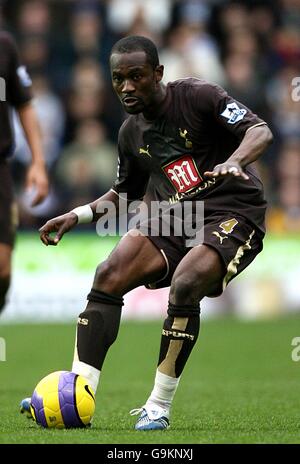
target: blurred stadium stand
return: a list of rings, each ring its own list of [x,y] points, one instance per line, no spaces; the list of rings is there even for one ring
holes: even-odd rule
[[[136,34],[148,36],[158,45],[162,64],[166,66],[165,81],[191,75],[217,82],[233,96],[248,106],[268,122],[275,136],[275,143],[257,164],[263,178],[269,205],[267,222],[269,234],[281,234],[285,239],[289,234],[300,239],[300,100],[291,96],[300,94],[293,86],[293,79],[300,75],[300,0],[264,0],[234,1],[212,0],[81,0],[3,0],[0,16],[0,27],[12,32],[18,43],[22,59],[32,76],[36,107],[41,120],[46,158],[52,184],[51,193],[42,205],[33,209],[28,207],[22,196],[22,183],[28,159],[26,144],[16,122],[17,149],[11,163],[18,193],[20,216],[20,230],[37,229],[45,219],[92,200],[104,193],[114,179],[117,155],[116,144],[118,130],[125,116],[111,88],[108,59],[112,44],[125,35]]]

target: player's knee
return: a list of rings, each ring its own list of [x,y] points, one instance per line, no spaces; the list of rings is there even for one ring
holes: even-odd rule
[[[175,304],[190,304],[194,305],[198,304],[203,297],[206,296],[208,284],[208,281],[205,275],[193,275],[186,273],[178,273],[174,275],[172,281],[170,291],[170,301]]]
[[[101,287],[101,285],[106,285],[115,280],[115,273],[116,269],[115,269],[113,264],[109,260],[105,260],[97,266],[94,281],[95,279],[96,288]]]
[[[96,271],[93,286],[94,289],[105,291],[113,294],[118,292],[119,283],[121,279],[121,275],[119,267],[117,260],[113,259],[107,259],[98,265]]]
[[[192,279],[188,275],[184,274],[175,274],[172,280],[170,291],[170,301],[171,301],[177,304],[183,304],[196,303],[198,299],[198,294],[195,284]]]

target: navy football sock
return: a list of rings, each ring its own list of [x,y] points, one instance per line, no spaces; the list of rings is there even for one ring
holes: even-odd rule
[[[178,378],[181,374],[195,344],[196,343],[200,328],[200,310],[199,306],[186,306],[188,305],[179,306],[169,303],[168,316],[165,320],[163,326],[161,342],[158,365],[158,370],[163,373],[169,376]]]
[[[85,310],[79,315],[77,327],[77,352],[78,360],[87,364],[99,370],[101,370],[105,357],[109,348],[113,343],[117,336],[119,328],[121,315],[121,310],[123,303],[123,298],[118,297],[93,289],[88,296],[89,301]]]

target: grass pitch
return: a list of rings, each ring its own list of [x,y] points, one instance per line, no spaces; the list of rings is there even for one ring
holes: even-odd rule
[[[35,385],[42,377],[55,370],[69,369],[72,361],[75,329],[75,325],[8,325],[0,327],[0,336],[6,340],[7,361],[0,363],[0,444],[65,444],[76,443],[119,444],[139,444],[258,443],[300,443],[300,363],[292,360],[292,339],[300,334],[299,318],[291,317],[269,321],[243,322],[233,319],[203,320],[199,339],[184,373],[174,401],[170,430],[160,432],[137,432],[133,430],[135,419],[128,414],[129,410],[142,405],[151,390],[158,352],[161,327],[161,322],[141,323],[123,321],[118,339],[111,349],[104,365],[101,381],[97,394],[97,404],[92,429],[60,430],[43,429],[19,414],[17,406],[23,397],[30,395]]]

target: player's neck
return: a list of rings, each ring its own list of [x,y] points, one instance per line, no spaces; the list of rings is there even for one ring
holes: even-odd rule
[[[167,95],[167,88],[165,84],[161,84],[154,99],[153,104],[148,107],[143,113],[144,118],[148,121],[152,121],[156,119],[162,112]]]

